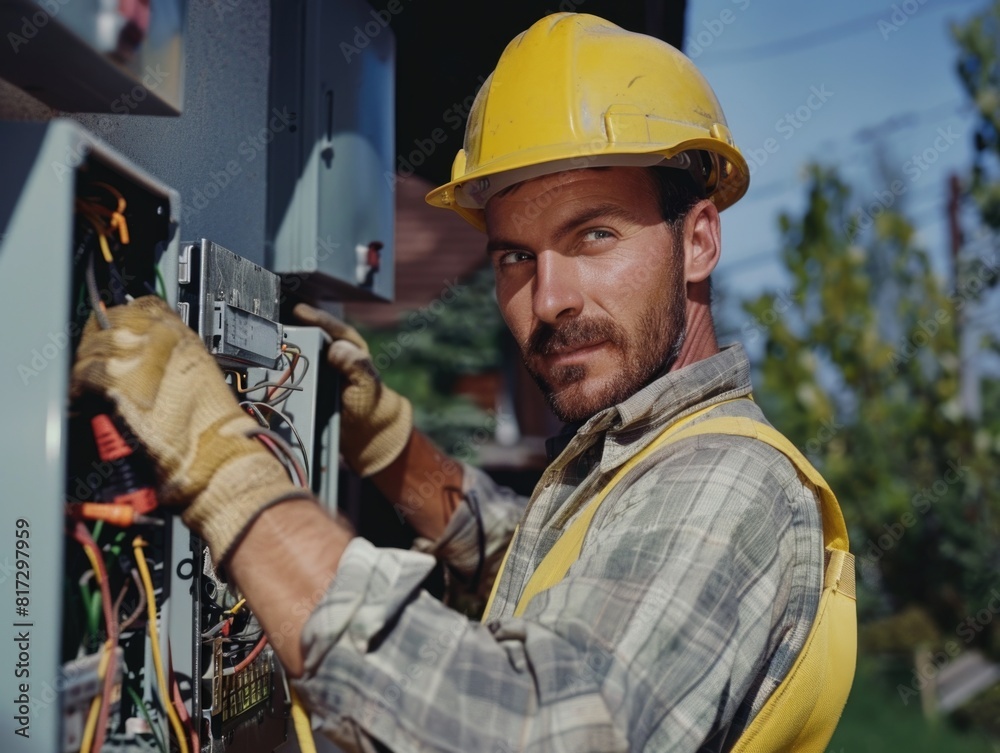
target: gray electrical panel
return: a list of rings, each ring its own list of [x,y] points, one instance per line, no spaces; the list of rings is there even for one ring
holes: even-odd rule
[[[181,111],[184,81],[183,36],[187,0],[131,0],[111,3],[100,0],[0,0],[0,26],[4,31],[4,44],[0,46],[0,75],[47,105],[65,112],[91,112],[129,114],[178,115]]]
[[[395,43],[388,11],[377,12],[363,0],[288,0],[272,18],[271,112],[291,114],[295,126],[275,132],[268,153],[267,266],[284,277],[290,294],[313,300],[391,300],[394,294],[394,151]]]
[[[94,658],[106,636],[88,616],[81,593],[93,595],[100,578],[91,570],[84,548],[65,533],[74,529],[67,505],[95,501],[110,489],[117,467],[98,458],[84,408],[68,402],[68,380],[77,342],[94,305],[101,306],[156,292],[176,304],[177,266],[177,193],[125,160],[73,121],[55,120],[48,123],[0,123],[0,162],[5,170],[0,189],[0,316],[6,322],[0,388],[7,397],[0,474],[6,489],[0,509],[7,538],[0,560],[9,575],[0,578],[0,598],[8,609],[8,626],[21,642],[7,641],[0,649],[0,674],[16,680],[17,714],[3,713],[0,728],[4,751],[62,751],[77,745],[92,698],[81,704],[81,695],[99,684]],[[190,537],[178,521],[163,519],[132,531],[144,537],[159,609],[159,647],[163,655],[192,655],[190,602],[171,597],[185,590],[162,565],[186,545]],[[125,627],[120,636],[121,660],[112,676],[114,706],[110,716],[136,714],[126,691],[151,699],[155,682],[143,657],[152,648],[144,630]],[[124,581],[112,563],[107,576],[117,594]],[[96,546],[109,545],[113,535],[106,526]],[[96,227],[105,240],[98,244]]]
[[[190,326],[201,334],[242,407],[266,428],[293,480],[315,492],[326,509],[336,513],[339,460],[336,388],[321,393],[320,366],[329,338],[319,329],[280,323],[281,293],[276,275],[211,240],[178,242],[180,197],[71,120],[55,120],[45,124],[0,123],[0,161],[8,178],[0,187],[0,314],[6,316],[8,357],[0,373],[0,388],[6,389],[8,427],[0,468],[7,492],[0,506],[9,538],[6,554],[0,554],[0,597],[9,605],[12,640],[0,647],[0,670],[16,680],[13,711],[0,724],[4,752],[76,753],[82,747],[125,753],[171,748],[180,725],[191,753],[294,751],[287,680],[252,611],[235,586],[214,568],[205,545],[155,500],[155,475],[139,444],[124,425],[118,427],[132,452],[114,459],[103,453],[95,418],[113,423],[111,406],[96,407],[91,398],[68,400],[69,374],[83,328],[96,312],[154,294],[188,313]],[[134,522],[121,522],[116,511],[148,502]],[[140,557],[149,569],[149,587],[139,587]],[[165,712],[164,701],[177,713],[176,722]]]

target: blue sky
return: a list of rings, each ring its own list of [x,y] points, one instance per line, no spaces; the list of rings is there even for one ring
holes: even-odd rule
[[[836,3],[804,3],[799,0],[692,0],[689,6],[685,49],[709,80],[719,98],[736,141],[754,165],[749,193],[741,202],[723,213],[723,258],[717,275],[719,285],[736,296],[745,296],[782,285],[778,254],[777,216],[781,210],[798,211],[804,202],[802,167],[812,159],[836,166],[870,204],[885,182],[875,172],[875,149],[882,151],[886,165],[898,173],[905,188],[897,199],[915,217],[925,246],[931,250],[940,271],[946,273],[945,183],[951,170],[966,171],[971,159],[971,114],[955,71],[956,48],[950,36],[949,22],[963,20],[987,4],[982,0],[909,0],[889,3],[849,0]]]

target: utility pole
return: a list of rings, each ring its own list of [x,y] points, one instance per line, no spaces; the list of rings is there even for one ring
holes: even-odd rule
[[[962,189],[960,179],[956,172],[949,176],[948,187],[947,218],[948,219],[954,299],[963,302],[956,312],[956,340],[959,362],[959,378],[960,400],[963,415],[969,420],[978,422],[981,417],[980,387],[977,372],[976,349],[967,347],[968,336],[967,327],[969,320],[967,313],[968,301],[961,300],[966,293],[963,289],[961,275],[961,251],[964,241],[959,214]]]

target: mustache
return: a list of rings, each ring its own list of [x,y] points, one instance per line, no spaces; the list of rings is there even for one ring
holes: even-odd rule
[[[558,349],[575,348],[602,341],[607,341],[619,346],[626,341],[625,331],[612,320],[588,318],[590,319],[574,319],[557,327],[547,323],[542,323],[530,334],[524,351],[529,355],[550,355]]]

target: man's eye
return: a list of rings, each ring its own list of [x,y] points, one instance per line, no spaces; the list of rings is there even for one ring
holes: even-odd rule
[[[501,254],[498,258],[498,264],[501,266],[505,266],[528,260],[532,257],[529,253],[522,251],[511,251]]]
[[[585,232],[583,236],[585,240],[597,241],[610,239],[615,237],[612,231],[604,229],[593,229]]]

